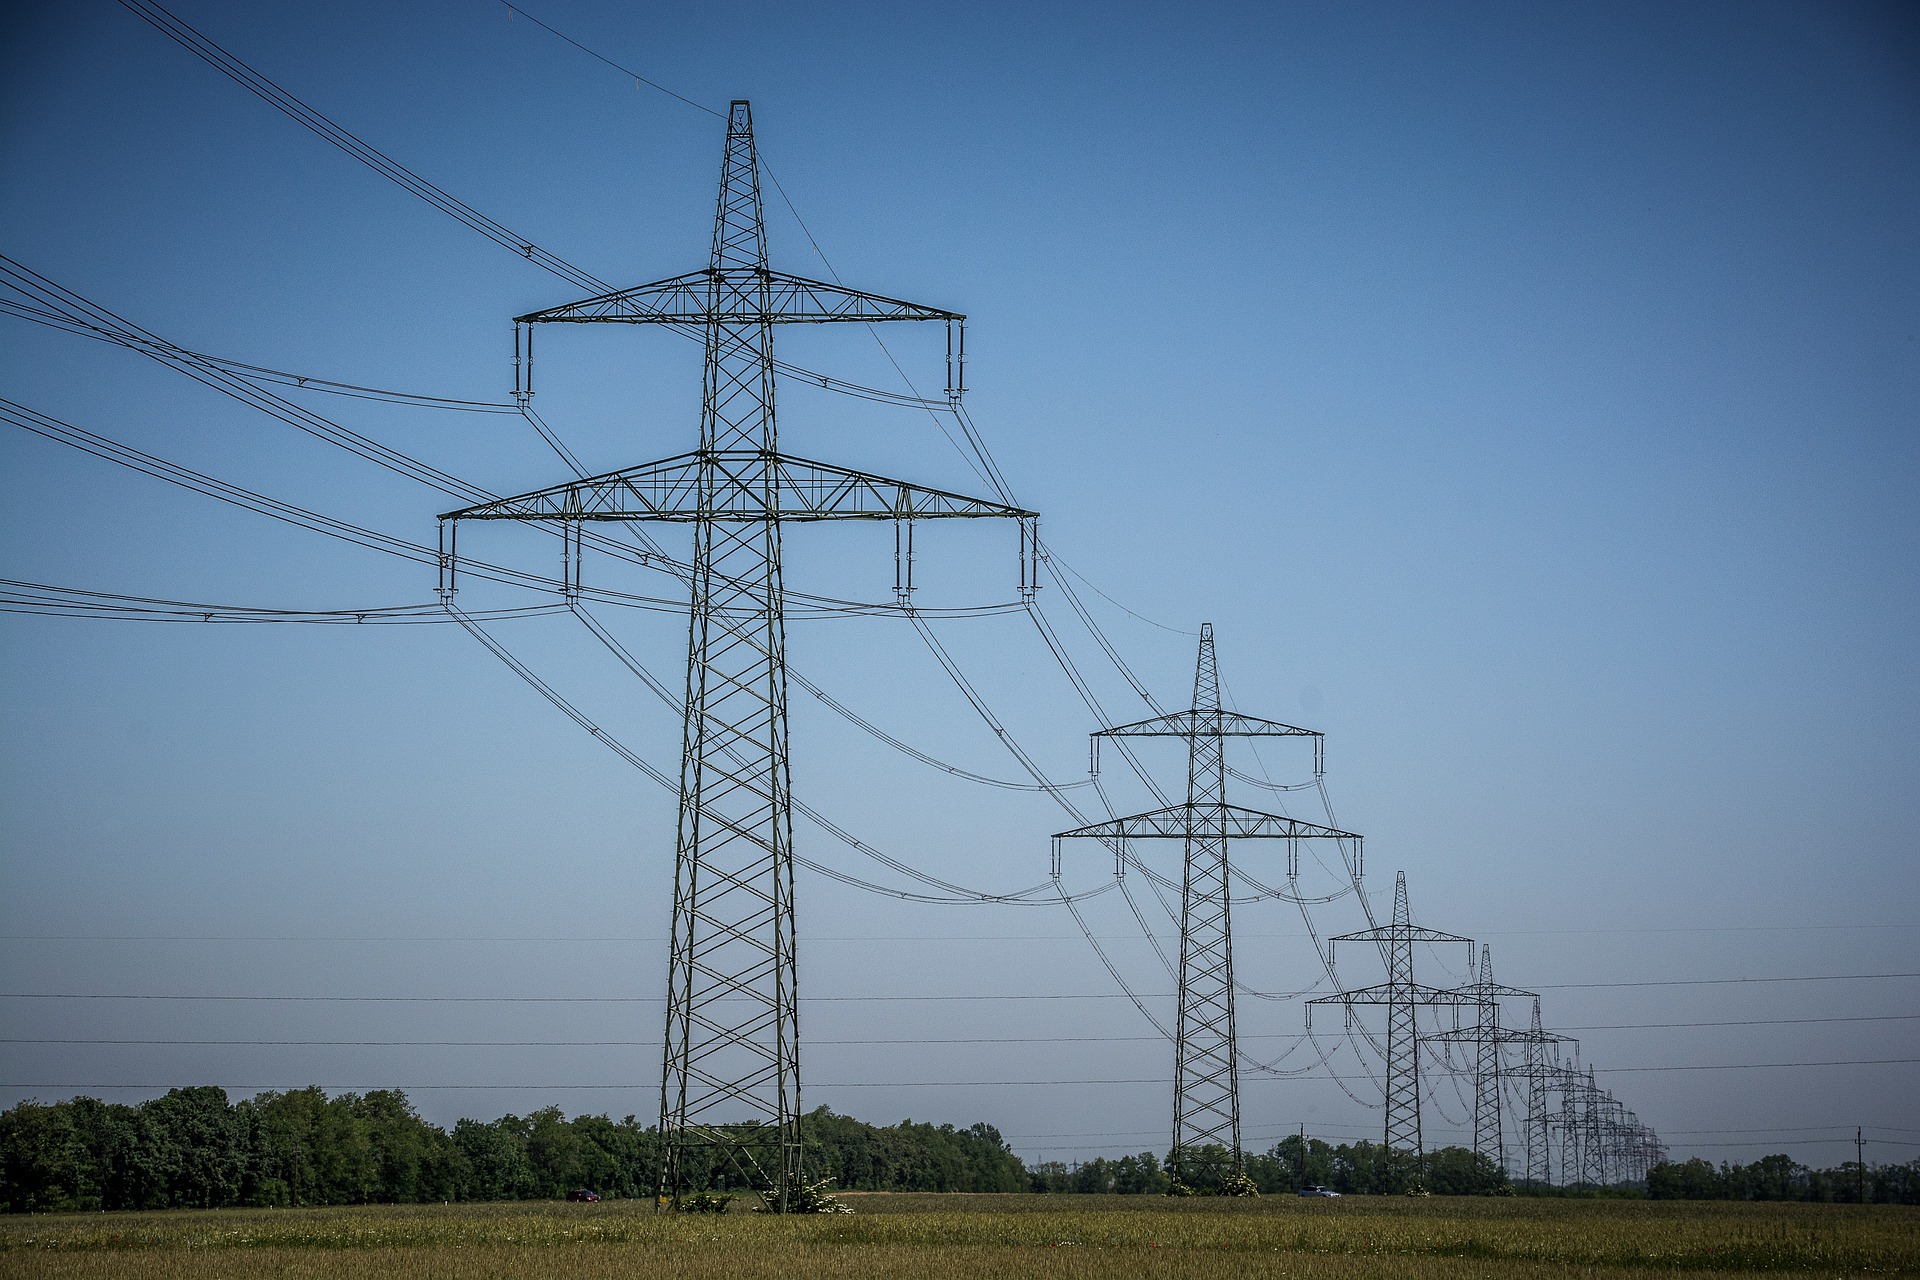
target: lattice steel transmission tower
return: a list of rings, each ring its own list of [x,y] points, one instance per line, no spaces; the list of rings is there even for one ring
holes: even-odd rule
[[[1388,966],[1388,983],[1348,990],[1306,1002],[1310,1030],[1313,1006],[1339,1004],[1350,1017],[1355,1005],[1387,1006],[1388,1020],[1385,1144],[1389,1150],[1422,1153],[1418,1034],[1415,1010],[1421,1006],[1477,1006],[1479,998],[1456,989],[1424,986],[1414,981],[1413,947],[1416,942],[1465,944],[1472,963],[1472,939],[1412,925],[1404,872],[1397,873],[1392,924],[1331,938],[1330,947],[1341,942],[1370,942],[1378,945]]]
[[[1523,1039],[1524,1060],[1521,1072],[1527,1086],[1527,1108],[1524,1122],[1527,1181],[1537,1185],[1552,1185],[1552,1171],[1549,1133],[1551,1118],[1549,1093],[1563,1071],[1558,1059],[1558,1045],[1564,1043],[1579,1044],[1567,1037],[1547,1033],[1543,1030],[1540,1002],[1537,996],[1533,1004],[1530,1028]]]
[[[1556,1086],[1562,1094],[1563,1178],[1569,1185],[1603,1186],[1608,1184],[1609,1144],[1606,1117],[1613,1100],[1608,1092],[1596,1084],[1593,1067],[1589,1065],[1583,1074],[1576,1065],[1563,1068]]]
[[[1488,945],[1482,944],[1478,981],[1455,989],[1477,1001],[1477,1016],[1473,1027],[1460,1027],[1426,1036],[1426,1040],[1445,1043],[1472,1043],[1475,1047],[1474,1151],[1504,1169],[1505,1159],[1501,1119],[1502,1046],[1509,1044],[1532,1044],[1536,1033],[1500,1026],[1500,1000],[1504,998],[1532,998],[1537,1004],[1539,995],[1495,982]]]
[[[827,520],[887,520],[905,528],[923,519],[999,517],[1021,522],[1023,590],[1031,586],[1037,534],[1034,512],[782,454],[776,431],[773,327],[778,324],[936,320],[957,327],[961,315],[770,270],[749,103],[732,102],[710,260],[705,269],[518,317],[517,324],[619,323],[665,325],[701,335],[706,353],[698,448],[668,459],[449,512],[442,521],[507,520],[556,523],[566,537],[568,582],[577,582],[581,525],[592,522],[672,521],[692,524],[691,616],[660,1126],[665,1149],[659,1191],[677,1204],[693,1151],[708,1148],[720,1170],[748,1182],[777,1211],[788,1209],[801,1178],[799,1041],[782,558],[783,524]],[[455,590],[451,556],[443,562],[443,592]],[[959,393],[949,354],[949,395]]]
[[[1178,839],[1184,842],[1178,1008],[1176,1025],[1172,1173],[1179,1180],[1187,1152],[1204,1145],[1219,1144],[1230,1150],[1235,1171],[1242,1168],[1230,910],[1231,880],[1227,851],[1229,839],[1286,839],[1289,877],[1297,874],[1297,842],[1303,839],[1361,839],[1355,834],[1226,804],[1226,738],[1312,737],[1318,766],[1322,737],[1319,733],[1222,709],[1212,624],[1202,623],[1191,709],[1097,732],[1099,738],[1176,737],[1188,742],[1188,783],[1186,803],[1055,834],[1054,873],[1059,875],[1060,841],[1075,838],[1103,839],[1116,850],[1116,874],[1124,874],[1129,839]]]

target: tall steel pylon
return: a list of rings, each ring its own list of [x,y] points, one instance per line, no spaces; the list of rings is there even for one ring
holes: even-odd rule
[[[1471,965],[1472,939],[1412,925],[1404,872],[1397,873],[1392,924],[1332,938],[1329,943],[1370,942],[1378,945],[1388,966],[1388,983],[1348,990],[1307,1002],[1309,1020],[1314,1005],[1342,1004],[1349,1016],[1355,1005],[1385,1005],[1388,1010],[1385,1146],[1391,1150],[1422,1153],[1417,1008],[1422,1005],[1463,1007],[1478,1005],[1478,998],[1455,989],[1424,986],[1414,981],[1413,947],[1416,942],[1466,944]]]
[[[1531,998],[1537,1003],[1539,995],[1495,982],[1488,944],[1482,944],[1478,981],[1455,989],[1476,1000],[1477,1015],[1473,1027],[1461,1027],[1424,1037],[1428,1040],[1446,1043],[1468,1042],[1475,1046],[1473,1134],[1474,1152],[1504,1169],[1505,1157],[1501,1119],[1502,1046],[1510,1043],[1531,1044],[1536,1033],[1500,1026],[1500,1000],[1504,998]]]
[[[939,320],[956,327],[962,315],[769,270],[750,104],[732,102],[708,268],[519,317],[516,324],[616,323],[665,325],[701,333],[706,351],[698,448],[693,452],[448,513],[442,521],[511,520],[557,523],[566,537],[568,582],[577,582],[580,527],[587,522],[673,521],[693,524],[689,649],[660,1125],[664,1149],[659,1194],[678,1203],[694,1150],[710,1149],[720,1172],[748,1183],[778,1212],[790,1208],[801,1182],[800,1073],[782,546],[783,523],[842,519],[895,521],[897,530],[923,519],[1003,517],[1023,524],[1022,589],[1033,585],[1036,513],[780,453],[776,429],[774,324]],[[443,592],[454,591],[451,562],[443,568]],[[960,391],[949,358],[949,395]],[[907,599],[911,578],[895,583]]]
[[[1096,732],[1094,742],[1102,738],[1179,737],[1188,742],[1188,784],[1185,804],[1055,834],[1054,872],[1059,873],[1059,841],[1074,838],[1102,839],[1116,850],[1116,874],[1124,875],[1129,839],[1181,839],[1184,843],[1181,931],[1171,1159],[1173,1177],[1180,1179],[1188,1152],[1208,1144],[1225,1146],[1238,1172],[1242,1158],[1230,911],[1231,887],[1227,845],[1230,839],[1283,839],[1288,841],[1288,874],[1296,875],[1299,839],[1361,839],[1354,834],[1226,804],[1226,738],[1312,737],[1318,771],[1322,738],[1318,732],[1222,710],[1212,624],[1202,623],[1191,709]]]

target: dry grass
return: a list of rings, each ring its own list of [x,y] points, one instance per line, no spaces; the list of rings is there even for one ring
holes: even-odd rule
[[[1885,1207],[1579,1201],[1351,1198],[1316,1202],[1277,1197],[1240,1201],[1113,1197],[855,1195],[850,1217],[775,1219],[751,1214],[655,1216],[644,1203],[396,1206],[286,1211],[65,1215],[0,1220],[0,1275],[46,1277],[307,1277],[346,1280],[379,1276],[469,1278],[647,1276],[677,1280],[899,1276],[923,1280],[969,1280],[1018,1275],[1060,1280],[1112,1276],[1222,1280],[1243,1275],[1329,1280],[1389,1275],[1417,1280],[1526,1280],[1564,1276],[1621,1280],[1693,1270],[1723,1276],[1786,1272],[1803,1275],[1920,1274],[1920,1210]]]

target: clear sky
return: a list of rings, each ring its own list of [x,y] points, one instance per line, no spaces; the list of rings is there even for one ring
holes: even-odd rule
[[[1328,788],[1342,825],[1364,833],[1376,907],[1404,868],[1421,922],[1490,942],[1501,979],[1536,990],[1616,1094],[1683,1154],[1839,1163],[1863,1123],[1876,1161],[1920,1155],[1920,979],[1595,986],[1920,971],[1920,730],[1920,22],[1898,4],[656,6],[541,0],[535,16],[697,104],[751,98],[763,156],[807,227],[768,189],[775,266],[848,284],[968,313],[972,414],[1062,562],[1132,613],[1082,589],[1100,627],[1158,699],[1184,704],[1198,623],[1212,620],[1235,705],[1328,733]],[[13,993],[611,997],[628,1003],[437,1004],[0,1000],[0,1097],[151,1096],[168,1084],[404,1086],[435,1121],[538,1107],[655,1115],[673,803],[453,627],[159,625],[0,615],[0,986]],[[327,379],[488,402],[509,396],[510,316],[580,296],[295,126],[110,0],[17,11],[0,55],[0,252],[184,348]],[[596,62],[493,0],[290,7],[176,0],[179,16],[365,140],[539,245],[622,285],[704,266],[724,127],[717,118]],[[806,1101],[870,1120],[993,1121],[1031,1159],[1165,1148],[1172,1058],[1059,907],[920,906],[801,873]],[[432,570],[234,510],[6,425],[0,439],[3,577],[172,600],[311,610],[430,602]],[[0,315],[7,398],[269,496],[423,543],[449,501],[121,349]],[[800,796],[914,867],[996,893],[1046,879],[1049,834],[1073,823],[1044,796],[978,787],[906,759],[796,692],[793,767]],[[698,348],[656,331],[543,332],[537,405],[590,467],[610,470],[691,448],[698,424]],[[889,733],[970,771],[1016,780],[1018,768],[901,619],[795,619],[793,666]],[[1090,711],[1021,613],[933,624],[1006,725],[1058,781],[1084,779]],[[337,422],[499,493],[568,478],[518,416],[447,413],[277,389]],[[927,415],[786,386],[781,439],[792,452],[971,492],[983,486]],[[494,633],[612,734],[673,773],[678,723],[570,619],[501,621]],[[1331,1071],[1244,1085],[1250,1147],[1305,1125],[1330,1139],[1379,1134],[1377,1064],[1329,1041]],[[842,598],[890,599],[892,543],[883,527],[791,530],[789,586]],[[1009,530],[923,531],[923,605],[1004,602],[1017,581]],[[1240,977],[1270,995],[1309,987],[1317,965],[1297,909],[1263,900],[1236,911]],[[1085,908],[1126,981],[1166,1015],[1171,979],[1118,894]],[[899,382],[863,331],[782,333],[783,357],[865,383]],[[1054,587],[1040,601],[1106,715],[1146,712]],[[605,621],[669,684],[684,664],[684,617],[609,608]],[[1262,1058],[1298,1043],[1298,1000],[1243,999],[1242,1030]],[[51,1044],[102,1041],[612,1041],[595,1046]],[[802,854],[893,887],[907,882],[803,823]],[[941,335],[895,331],[887,343],[922,388],[941,381]],[[550,543],[488,528],[474,554],[550,573]],[[1460,1094],[1436,1075],[1428,1142],[1464,1138]],[[672,580],[598,562],[588,572],[615,590],[671,594]],[[1305,753],[1265,749],[1239,766],[1299,781]],[[1351,898],[1313,909],[1320,934],[1360,927]],[[1109,869],[1073,850],[1065,882],[1095,888]],[[1136,876],[1136,897],[1167,952],[1167,916]],[[1422,956],[1423,979],[1459,980],[1459,955]],[[1109,762],[1113,805],[1149,803]],[[1145,759],[1174,788],[1184,764],[1171,750]],[[1258,808],[1302,798],[1241,788],[1230,798]],[[1271,852],[1249,845],[1235,860],[1277,877]],[[533,599],[474,588],[474,609]]]

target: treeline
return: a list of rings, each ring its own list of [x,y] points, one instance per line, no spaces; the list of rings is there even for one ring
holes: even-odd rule
[[[608,1198],[652,1197],[659,1160],[658,1132],[630,1117],[566,1116],[556,1107],[488,1122],[462,1119],[449,1132],[422,1119],[399,1090],[328,1096],[319,1088],[264,1093],[234,1103],[217,1087],[183,1088],[134,1106],[82,1097],[49,1105],[22,1103],[0,1114],[0,1207],[9,1212],[327,1205],[552,1199],[586,1188]],[[991,1125],[963,1129],[908,1122],[888,1128],[870,1126],[820,1108],[803,1119],[809,1177],[831,1176],[840,1190],[1020,1191],[1028,1188],[1028,1172]],[[725,1182],[695,1156],[686,1174],[691,1187]]]
[[[1647,1186],[1649,1197],[1657,1199],[1843,1202],[1920,1204],[1920,1160],[1898,1165],[1862,1166],[1853,1162],[1826,1169],[1808,1168],[1781,1153],[1744,1165],[1723,1162],[1717,1166],[1701,1158],[1658,1164],[1648,1171]]]
[[[447,1131],[423,1119],[399,1090],[329,1096],[319,1088],[262,1093],[235,1103],[218,1087],[196,1087],[131,1106],[82,1097],[49,1105],[24,1102],[0,1114],[0,1209],[11,1212],[329,1205],[554,1199],[583,1188],[610,1199],[653,1196],[661,1151],[657,1131],[632,1117],[566,1116],[557,1106],[487,1122],[463,1119]],[[1151,1152],[1068,1165],[1054,1161],[1027,1167],[990,1124],[872,1126],[819,1107],[801,1121],[809,1178],[830,1177],[836,1190],[1162,1194],[1173,1188],[1165,1164]],[[1292,1135],[1262,1154],[1246,1156],[1243,1170],[1260,1192],[1289,1194],[1304,1185],[1325,1185],[1347,1194],[1392,1194],[1416,1188],[1441,1195],[1511,1194],[1505,1174],[1490,1161],[1455,1146],[1416,1157],[1367,1142],[1336,1146]],[[1201,1195],[1218,1191],[1233,1169],[1228,1150],[1212,1145],[1185,1153],[1183,1187]],[[703,1166],[696,1150],[685,1173],[687,1187],[728,1189],[723,1172]]]
[[[1291,1193],[1306,1185],[1323,1185],[1345,1194],[1398,1194],[1414,1188],[1438,1195],[1476,1195],[1511,1194],[1507,1174],[1492,1161],[1460,1147],[1448,1147],[1419,1156],[1365,1141],[1337,1146],[1293,1134],[1262,1154],[1245,1156],[1244,1172],[1262,1194]],[[1101,1158],[1071,1166],[1056,1161],[1033,1165],[1029,1177],[1030,1190],[1047,1193],[1165,1194],[1172,1184],[1167,1171],[1151,1152],[1110,1160]],[[1232,1167],[1227,1148],[1213,1145],[1186,1152],[1182,1181],[1201,1195],[1218,1190]]]

